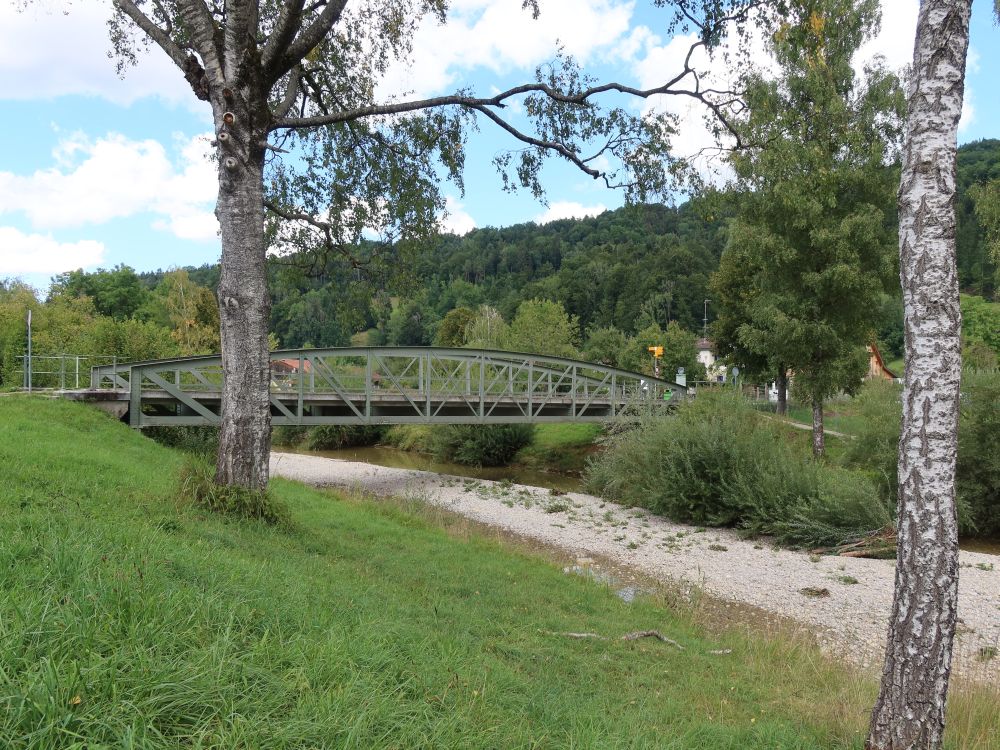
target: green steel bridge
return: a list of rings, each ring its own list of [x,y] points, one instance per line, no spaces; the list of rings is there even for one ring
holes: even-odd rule
[[[678,401],[687,394],[684,385],[593,363],[532,354],[457,348],[356,347],[275,351],[271,353],[271,417],[274,425],[346,425],[410,423],[477,424],[602,421],[618,416],[635,416]],[[220,355],[176,359],[106,364],[91,368],[90,388],[62,391],[66,398],[92,402],[126,419],[134,427],[219,424],[223,370]]]

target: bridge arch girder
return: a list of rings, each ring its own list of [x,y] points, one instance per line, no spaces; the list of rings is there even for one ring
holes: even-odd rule
[[[493,350],[428,347],[346,347],[338,348],[282,350],[271,352],[271,406],[274,425],[434,423],[476,424],[559,421],[601,421],[621,414],[677,401],[686,392],[682,385],[603,365],[559,357]],[[129,421],[132,426],[217,424],[221,401],[222,361],[218,354],[197,357],[125,363],[92,369],[92,389],[129,390]]]

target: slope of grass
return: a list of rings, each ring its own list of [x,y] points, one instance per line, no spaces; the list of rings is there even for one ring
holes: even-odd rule
[[[219,518],[178,505],[177,477],[184,458],[82,405],[13,397],[0,401],[0,748],[23,749],[102,748],[857,748],[874,687],[829,664],[806,645],[726,631],[707,637],[687,615],[674,613],[656,596],[625,605],[613,592],[478,534],[460,541],[419,516],[394,508],[348,501],[288,482],[273,482],[274,493],[291,508],[292,526],[280,528]],[[952,747],[985,748],[997,719],[995,703],[958,697],[949,704],[963,732],[952,737]],[[684,651],[656,641],[576,640],[553,633],[594,632],[612,636],[653,627],[682,643]]]

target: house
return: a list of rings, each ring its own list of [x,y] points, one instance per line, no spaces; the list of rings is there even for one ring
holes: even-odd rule
[[[271,366],[272,374],[296,374],[299,370],[300,360],[297,358],[289,358],[287,359],[277,359],[271,361]],[[307,359],[301,360],[303,373],[309,373],[311,370],[311,361]]]
[[[713,381],[722,382],[726,382],[726,370],[725,366],[717,364],[717,360],[714,350],[713,342],[706,338],[700,338],[696,343],[697,357],[698,361],[704,366],[709,380]]]
[[[869,370],[864,380],[875,380],[879,379],[891,381],[899,380],[898,376],[887,368],[876,344],[873,342],[867,346],[869,357]]]

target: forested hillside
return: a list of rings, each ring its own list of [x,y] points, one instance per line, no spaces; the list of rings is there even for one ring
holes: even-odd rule
[[[367,246],[346,252],[272,258],[270,264],[272,344],[283,348],[344,346],[352,343],[407,345],[487,345],[513,348],[545,346],[550,350],[634,368],[646,367],[646,344],[667,344],[677,355],[664,366],[693,368],[693,346],[707,308],[710,326],[720,301],[710,299],[709,282],[727,242],[727,226],[737,209],[730,195],[715,193],[676,206],[648,205],[617,209],[592,218],[474,230],[464,236],[444,235],[420,247]],[[19,383],[19,358],[25,349],[24,308],[35,308],[36,352],[152,357],[217,351],[218,317],[213,293],[219,279],[218,265],[202,267],[137,274],[125,267],[93,272],[74,271],[55,277],[45,303],[31,290],[8,279],[0,287],[0,382],[8,387]],[[970,357],[992,361],[990,338],[979,334],[994,324],[997,271],[970,187],[1000,178],[1000,139],[964,145],[959,151],[958,264],[968,322],[967,342],[984,344],[970,350]],[[901,301],[885,298],[876,335],[890,360],[902,351]],[[557,304],[523,306],[536,298]],[[544,332],[559,331],[558,342]]]

